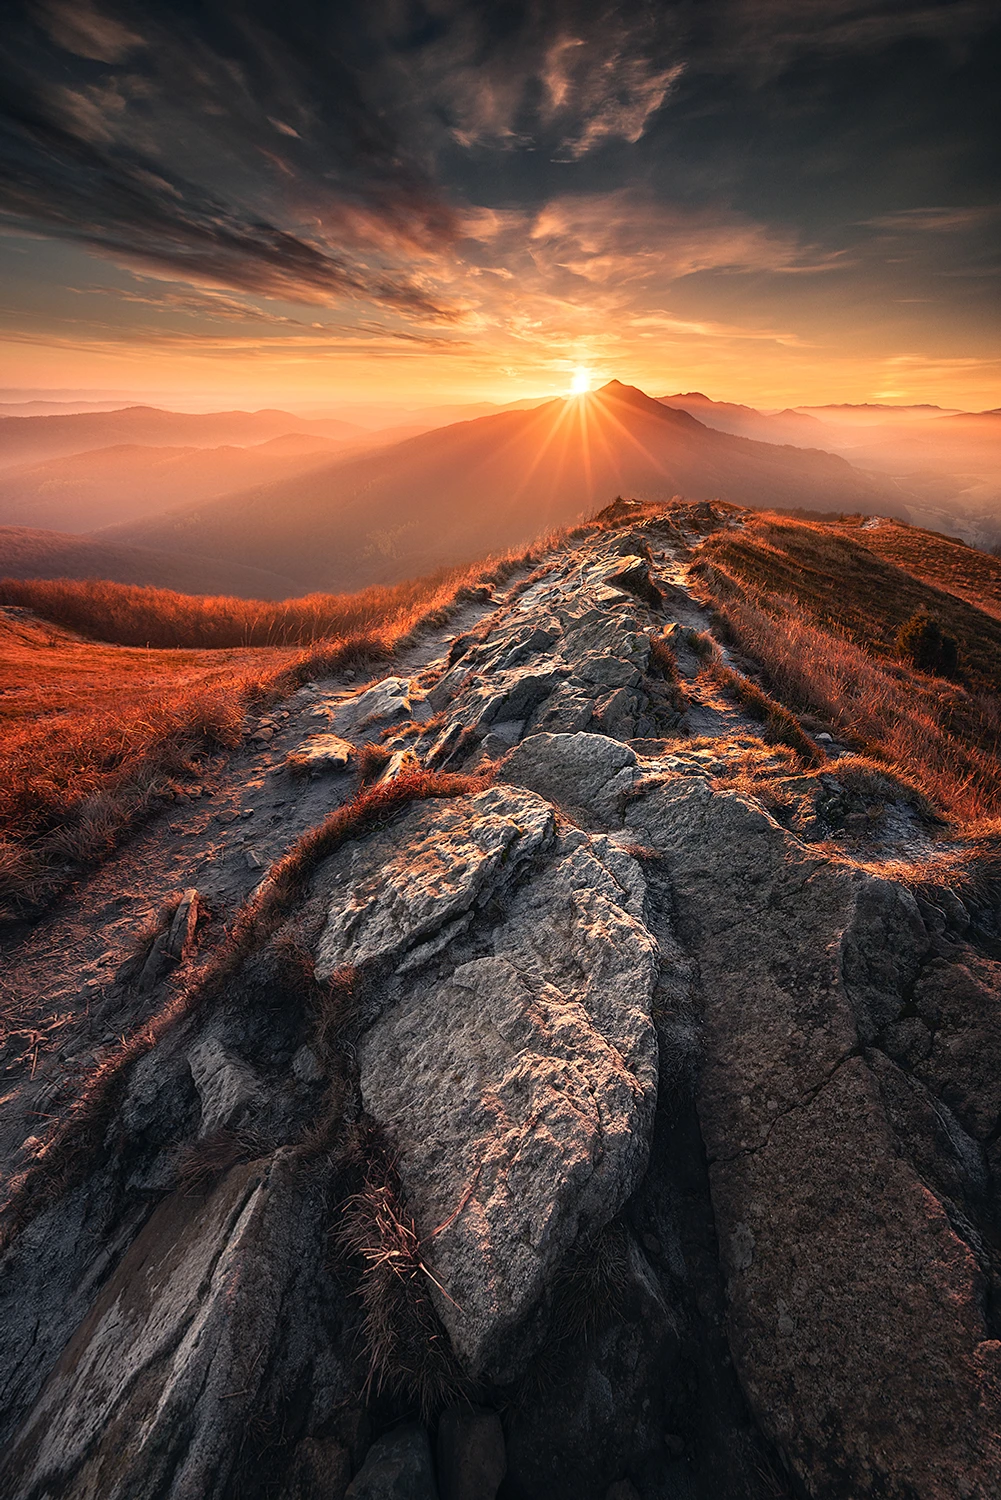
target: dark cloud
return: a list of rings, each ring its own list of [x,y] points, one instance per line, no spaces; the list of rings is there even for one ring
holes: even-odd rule
[[[66,240],[171,283],[290,303],[356,307],[357,327],[401,338],[433,338],[490,314],[480,290],[485,277],[519,279],[534,297],[571,299],[573,284],[611,279],[658,288],[653,313],[664,316],[671,281],[718,273],[811,275],[860,265],[888,236],[948,238],[961,272],[964,244],[982,246],[990,211],[998,201],[996,0],[598,0],[369,0],[358,6],[302,0],[7,0],[0,74],[0,212],[7,224]],[[239,322],[239,310],[215,301],[216,317]]]
[[[405,262],[414,251],[444,246],[454,234],[455,216],[438,186],[366,93],[363,48],[321,26],[312,29],[304,8],[297,24],[278,7],[197,6],[80,6],[77,0],[50,0],[23,8],[10,28],[0,118],[0,210],[8,220],[69,238],[116,258],[203,282],[309,303],[358,296],[421,318],[447,319],[450,311],[423,289]]]

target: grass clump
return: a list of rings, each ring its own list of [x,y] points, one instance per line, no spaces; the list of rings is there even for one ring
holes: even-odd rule
[[[792,713],[757,684],[728,666],[719,658],[704,666],[700,675],[706,677],[744,708],[751,717],[762,724],[764,737],[769,743],[784,745],[796,752],[807,765],[816,765],[825,759],[824,753],[805,731]]]
[[[449,1402],[467,1393],[466,1384],[432,1299],[432,1286],[448,1296],[428,1265],[429,1251],[404,1203],[398,1174],[383,1146],[370,1130],[362,1145],[366,1164],[364,1186],[344,1204],[335,1246],[359,1267],[357,1288],[362,1310],[362,1329],[367,1361],[364,1395],[388,1390],[417,1402],[425,1421]]]
[[[902,659],[909,662],[920,670],[949,678],[956,677],[959,666],[959,650],[956,638],[943,631],[938,621],[925,612],[918,611],[899,630],[895,642],[897,652]]]
[[[268,1152],[267,1142],[257,1133],[222,1127],[190,1142],[179,1155],[176,1172],[179,1191],[191,1194],[203,1193],[211,1189],[233,1166],[258,1159]]]

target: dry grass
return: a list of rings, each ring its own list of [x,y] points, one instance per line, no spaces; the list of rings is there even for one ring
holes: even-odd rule
[[[402,1200],[399,1176],[385,1151],[372,1139],[365,1141],[367,1168],[363,1187],[343,1205],[341,1226],[336,1237],[337,1247],[359,1265],[358,1290],[363,1316],[362,1327],[367,1363],[364,1395],[388,1390],[416,1401],[426,1422],[447,1403],[466,1393],[466,1384],[432,1300],[431,1289],[436,1286],[448,1296],[427,1265],[428,1250]]]
[[[377,743],[366,743],[357,750],[356,763],[363,783],[367,783],[377,777],[392,758],[392,752],[384,745]]]
[[[684,713],[688,700],[678,668],[676,656],[668,640],[659,636],[650,639],[650,673],[661,679],[666,686],[670,706],[676,713]]]
[[[1001,682],[1001,621],[995,613],[994,575],[1000,571],[996,560],[929,533],[914,532],[919,541],[906,544],[909,529],[901,525],[864,531],[855,523],[817,523],[757,513],[748,517],[742,530],[720,532],[707,541],[692,572],[695,578],[713,572],[725,587],[728,579],[754,597],[776,597],[815,623],[881,657],[895,658],[897,633],[914,614],[927,614],[956,639],[971,686]],[[959,553],[984,565],[964,570],[967,598],[944,588]],[[923,576],[911,570],[906,559],[920,554]],[[986,611],[972,587],[979,578]],[[877,540],[885,533],[896,543]],[[887,556],[876,550],[885,544]],[[927,582],[934,569],[936,582]]]
[[[258,1134],[223,1127],[193,1141],[179,1154],[176,1171],[178,1188],[184,1193],[204,1193],[214,1186],[219,1179],[235,1165],[257,1159],[267,1153],[267,1143]]]
[[[39,617],[93,640],[130,647],[221,649],[237,647],[295,647],[333,638],[343,639],[378,630],[396,638],[414,626],[415,619],[448,605],[480,583],[485,572],[497,572],[499,564],[443,569],[433,575],[349,594],[315,594],[276,603],[225,596],[194,596],[161,589],[100,581],[0,579],[0,604],[27,608]]]
[[[824,754],[804,730],[791,712],[762,688],[721,661],[716,659],[701,669],[700,678],[706,678],[743,707],[751,717],[762,724],[765,740],[771,744],[784,745],[798,754],[807,765],[816,765],[825,759]]]
[[[863,548],[845,538],[830,537],[831,528],[798,521],[777,525],[764,518],[736,540],[730,533],[707,542],[698,575],[716,609],[720,630],[762,666],[769,689],[786,707],[817,715],[859,749],[902,776],[971,834],[991,837],[992,821],[1001,817],[1001,702],[984,679],[950,684],[895,661],[892,642],[901,622],[927,602],[921,584],[883,563],[875,576],[866,563],[856,572],[857,556],[870,557]],[[960,641],[966,661],[983,663],[993,658],[992,632],[1001,632],[997,621],[954,598],[955,610],[943,620]],[[970,646],[976,632],[968,616],[984,623],[984,633]]]
[[[982,551],[959,540],[917,527],[887,521],[872,529],[863,529],[858,522],[844,521],[838,529],[847,533],[853,540],[880,558],[905,570],[915,578],[954,595],[989,613],[1001,616],[1001,558]]]
[[[444,619],[462,595],[487,580],[501,581],[535,555],[534,551],[379,591],[344,597],[338,619],[346,633],[321,640],[306,649],[278,646],[215,651],[143,649],[86,642],[32,618],[0,615],[0,920],[29,913],[60,889],[69,874],[109,853],[121,836],[206,755],[239,743],[248,711],[275,702],[311,678],[386,661],[418,628]],[[123,590],[153,600],[186,601],[163,590]],[[91,586],[67,583],[67,598]],[[199,609],[219,601],[191,599],[186,604]],[[330,620],[336,596],[326,596]],[[99,585],[114,596],[118,585]],[[228,601],[246,610],[246,601]]]

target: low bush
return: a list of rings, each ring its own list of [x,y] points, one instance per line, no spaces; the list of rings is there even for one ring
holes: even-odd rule
[[[917,612],[901,627],[896,637],[895,644],[898,656],[923,671],[951,678],[956,676],[959,665],[959,652],[956,638],[944,632],[937,620],[923,612]]]

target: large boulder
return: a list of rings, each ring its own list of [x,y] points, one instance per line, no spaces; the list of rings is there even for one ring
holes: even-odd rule
[[[578,1236],[596,1232],[615,1214],[637,1184],[645,1167],[656,1099],[657,1047],[650,1012],[658,965],[657,947],[643,920],[643,880],[636,862],[606,840],[573,831],[552,846],[544,863],[492,897],[506,906],[505,918],[483,931],[477,946],[493,950],[466,961],[423,989],[417,985],[366,1032],[358,1048],[363,1103],[391,1142],[407,1205],[417,1223],[434,1299],[460,1361],[471,1375],[498,1374],[523,1363],[531,1348],[525,1324]],[[373,932],[391,931],[379,892],[372,890],[367,926]],[[397,891],[389,886],[387,912],[395,907]]]
[[[542,799],[527,792],[497,786],[467,798],[433,800],[417,804],[389,828],[335,856],[319,879],[329,890],[327,920],[315,953],[317,978],[326,979],[339,968],[394,957],[439,934],[452,935],[456,927],[551,836],[554,822],[552,809]]]
[[[699,965],[704,1002],[705,1056],[698,1097],[729,1303],[730,1343],[741,1379],[762,1428],[781,1449],[810,1495],[985,1500],[1001,1491],[1001,1458],[996,1419],[1001,1397],[1001,1345],[991,1339],[984,1321],[983,1287],[974,1254],[904,1155],[887,1119],[878,1083],[863,1058],[859,1033],[888,1012],[893,984],[902,1011],[924,948],[909,899],[890,900],[884,883],[827,861],[792,838],[761,809],[699,781],[664,786],[632,805],[627,820],[657,850],[669,872],[679,936]]]
[[[535,734],[522,741],[504,763],[501,773],[504,780],[533,790],[556,804],[584,808],[605,822],[619,822],[621,818],[620,800],[632,787],[636,776],[637,756],[631,748],[604,735],[577,732],[572,734]]]

